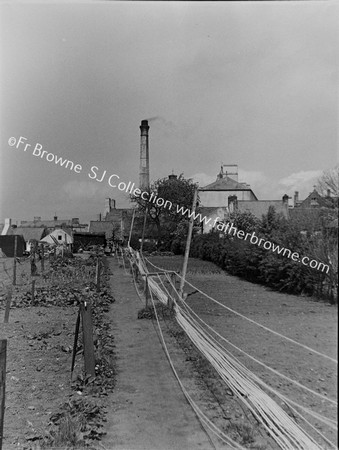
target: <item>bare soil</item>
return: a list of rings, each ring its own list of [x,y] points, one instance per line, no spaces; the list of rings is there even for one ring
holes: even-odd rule
[[[111,286],[116,302],[112,304],[106,317],[114,337],[115,353],[116,386],[113,393],[99,399],[108,408],[103,430],[108,434],[101,442],[94,442],[92,448],[129,450],[136,449],[158,450],[174,448],[190,449],[228,448],[212,435],[207,436],[183,395],[175,379],[159,341],[159,335],[154,320],[138,320],[138,312],[143,306],[135,293],[131,276],[119,267],[115,259],[111,259]],[[71,351],[77,310],[76,306],[12,307],[8,324],[3,324],[5,289],[0,300],[0,338],[8,339],[5,425],[3,450],[30,448],[26,439],[46,430],[50,418],[71,395],[82,397],[85,393],[73,391],[70,378]],[[281,294],[227,275],[214,266],[198,260],[191,260],[187,279],[221,303],[278,332],[334,358],[337,356],[337,307],[306,298]],[[201,317],[227,339],[264,363],[332,399],[337,399],[337,366],[329,361],[267,332],[230,312],[198,293],[188,296],[188,302]],[[169,317],[162,317],[161,324],[167,347],[180,378],[187,391],[205,414],[233,438],[248,448],[267,449],[275,448],[271,440],[251,419],[248,414],[226,388],[222,387],[215,376]],[[336,408],[281,379],[233,349],[235,356],[274,388],[297,402],[336,420]],[[30,277],[27,263],[20,265],[18,272],[18,297],[28,290]],[[179,257],[153,257],[152,262],[164,268],[179,270],[183,260]],[[319,422],[318,427],[335,444],[337,435]],[[77,370],[81,370],[83,363],[82,354],[76,358]],[[186,292],[191,293],[194,289],[186,286]],[[2,281],[9,281],[5,273]]]
[[[221,271],[217,267],[206,262],[190,259],[187,279],[195,286],[222,304],[260,324],[337,360],[337,337],[338,315],[337,307],[311,298],[282,294],[258,285],[247,282]],[[333,400],[337,400],[337,364],[281,338],[236,315],[199,293],[192,293],[196,290],[186,284],[185,290],[189,295],[186,301],[202,319],[225,338],[241,349],[274,369]],[[337,409],[334,405],[307,392],[271,372],[222,341],[223,345],[248,368],[275,389],[303,406],[337,421]],[[149,260],[158,266],[175,271],[182,266],[182,257],[154,257]],[[330,428],[308,417],[311,423],[317,427],[325,436],[337,445],[337,434]],[[313,433],[306,427],[308,432]]]

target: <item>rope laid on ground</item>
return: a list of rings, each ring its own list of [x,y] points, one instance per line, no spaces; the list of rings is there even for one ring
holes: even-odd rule
[[[162,332],[159,320],[154,301],[153,293],[150,292],[151,299],[155,314],[156,319],[164,350],[172,370],[186,398],[200,420],[220,439],[225,443],[231,446],[229,450],[234,449],[245,450],[245,448],[240,445],[222,432],[219,428],[215,426],[201,410],[198,406],[194,401],[185,388],[178,375],[171,358]]]
[[[274,394],[279,398],[281,398],[290,409],[296,414],[303,419],[305,423],[311,427],[324,441],[328,443],[331,447],[336,448],[332,442],[330,441],[306,419],[296,410],[290,405],[293,404],[297,406],[303,410],[317,419],[325,423],[332,428],[337,429],[334,425],[335,422],[318,414],[313,412],[294,402],[281,394],[269,386],[239,362],[238,362],[243,369],[246,374],[264,388],[265,388]],[[231,358],[234,356],[231,353],[222,347]],[[210,336],[213,341],[216,339]]]
[[[177,321],[195,345],[212,365],[216,370],[224,381],[238,397],[249,409],[256,418],[262,423],[266,430],[273,438],[282,449],[290,450],[299,449],[309,450],[313,448],[319,448],[316,442],[302,430],[291,419],[265,392],[258,388],[243,369],[236,359],[225,353],[204,331],[192,317],[190,317],[178,304],[175,305]]]
[[[253,357],[232,343],[221,335],[209,325],[200,317],[194,311],[183,299],[182,302],[186,309],[197,318],[200,322],[214,333],[218,337],[227,343],[240,352],[244,354],[256,362],[260,364],[277,375],[281,377],[286,379],[299,387],[303,388],[311,393],[316,395],[335,404],[338,403],[310,389],[298,382],[271,368],[261,361]],[[336,421],[333,420],[312,411],[285,397],[284,396],[284,401],[288,400],[288,401],[304,410],[306,412],[311,415],[318,420],[319,420],[336,430]],[[264,383],[260,379],[256,379],[262,383],[262,385],[274,393],[282,398],[280,393]],[[168,295],[170,295],[166,287],[159,276],[159,280],[161,284],[162,284]],[[172,280],[167,276],[168,281],[173,288]],[[227,352],[233,356],[225,347],[221,346],[222,349]],[[244,365],[243,367],[247,369]],[[301,414],[297,412],[299,415]]]
[[[337,360],[329,356],[307,346],[301,343],[279,333],[259,323],[236,311],[232,309],[221,303],[198,288],[186,280],[185,281],[186,283],[204,296],[227,310],[252,323],[278,336],[283,339],[287,340],[305,349],[325,358],[337,364],[338,362]],[[146,258],[146,261],[154,267],[161,270],[164,270],[155,265]],[[179,278],[183,278],[179,274],[178,275]]]
[[[269,397],[264,392],[259,390],[250,380],[246,379],[246,371],[244,375],[242,390],[238,385],[238,395],[242,396],[245,388],[254,390],[255,408],[246,400],[245,402],[254,415],[261,420],[268,432],[275,431],[274,437],[277,443],[283,448],[289,449],[298,447],[304,449],[319,448],[316,442],[295,424],[283,410]],[[222,378],[230,384],[240,375],[236,372],[231,374],[231,377],[224,378],[227,373],[222,363],[220,367],[217,365],[225,361],[229,363],[226,356],[215,342],[208,341],[208,337],[194,319],[175,302],[176,318],[193,342],[200,350],[216,369]],[[273,409],[268,417],[265,411],[269,404]],[[168,296],[163,293],[160,297],[160,301],[165,302]],[[264,405],[260,404],[260,395],[264,395],[265,401]],[[271,421],[271,417],[275,417],[276,422],[281,420],[280,425],[276,426],[276,423]],[[140,268],[144,269],[143,265],[138,260]],[[333,446],[333,444],[325,438],[328,443]],[[238,370],[242,366],[237,366]],[[253,394],[251,398],[253,404]],[[285,430],[285,435],[281,431]],[[236,382],[234,388],[236,391]],[[288,432],[292,433],[289,436]]]
[[[337,431],[336,422],[310,410],[284,396],[274,389],[269,386],[254,374],[251,373],[246,367],[239,363],[255,380],[258,384],[265,388],[274,394],[283,401],[294,414],[298,416],[313,430],[328,444],[332,447],[336,448],[330,440],[329,440],[303,416],[302,416],[300,412],[291,406],[292,404],[296,406],[302,410],[316,419],[323,422],[331,428]],[[168,295],[170,295],[169,292],[160,277],[158,276],[159,280],[164,288]],[[221,336],[216,332],[207,324],[206,324],[216,335]],[[201,322],[205,323],[196,313],[192,310]],[[228,350],[222,347],[227,353],[233,356]],[[184,306],[190,309],[188,305],[183,301]],[[171,279],[169,279],[170,284],[172,285]]]
[[[283,378],[318,397],[331,403],[337,405],[336,401],[326,397],[319,393],[288,377],[274,369],[266,365],[266,364],[250,355],[238,347],[233,344],[225,338],[218,333],[204,321],[189,307],[187,303],[183,301],[183,304],[206,326],[210,329],[220,338],[232,346],[236,349],[267,369],[271,371],[282,378]],[[168,291],[164,285],[163,286],[166,291],[167,291],[167,295],[165,295],[153,280],[150,284],[150,288],[157,296],[162,303],[167,304],[168,299],[171,295]],[[335,422],[328,418],[323,416],[318,415],[317,418],[322,417],[322,421],[328,425],[332,427]],[[147,269],[144,264],[140,261],[138,267],[145,272]],[[167,279],[173,289],[174,287],[172,281],[167,275]],[[306,409],[308,413],[314,413],[311,411]],[[163,284],[161,279],[162,278],[158,277],[160,282]],[[138,257],[136,257],[136,263],[138,263]],[[304,406],[296,404],[302,408]]]

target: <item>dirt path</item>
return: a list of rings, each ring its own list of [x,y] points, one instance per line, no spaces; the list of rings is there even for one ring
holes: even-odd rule
[[[201,449],[206,450],[214,448],[183,394],[172,372],[151,321],[137,319],[138,312],[143,306],[136,294],[131,276],[124,273],[123,269],[119,268],[116,260],[110,260],[111,268],[113,274],[111,279],[112,293],[116,300],[111,310],[110,317],[115,338],[118,365],[117,384],[108,404],[107,437],[101,442],[107,450],[113,449],[128,450],[140,449],[150,450]]]

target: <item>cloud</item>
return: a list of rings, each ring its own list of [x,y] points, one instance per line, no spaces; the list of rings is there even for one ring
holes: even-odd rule
[[[291,198],[296,190],[299,192],[300,198],[306,197],[313,189],[313,185],[315,185],[322,172],[321,170],[300,171],[289,175],[281,179],[275,179],[267,175],[260,171],[251,171],[240,169],[239,168],[238,181],[249,184],[251,188],[259,200],[275,200],[281,198],[284,194],[288,194]],[[196,173],[190,177],[196,182],[198,182],[200,187],[203,187],[215,181],[217,177],[201,173]]]
[[[202,173],[197,173],[189,177],[193,179],[193,181],[199,184],[199,187],[203,187],[215,181],[216,180],[216,176],[206,175],[208,174]]]
[[[322,174],[322,170],[312,170],[308,171],[300,171],[292,174],[278,181],[278,183],[281,187],[280,188],[281,193],[283,189],[287,190],[289,194],[293,194],[296,190],[300,193],[302,197],[308,195],[313,189],[313,185],[317,184],[318,179]]]
[[[68,195],[70,200],[89,199],[97,198],[102,190],[99,184],[94,182],[88,181],[81,181],[73,180],[64,184],[62,188],[63,192]]]

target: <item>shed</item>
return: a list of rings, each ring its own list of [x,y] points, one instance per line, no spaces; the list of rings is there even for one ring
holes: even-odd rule
[[[73,244],[73,240],[72,236],[71,236],[62,229],[56,229],[49,234],[40,241],[42,242],[46,242],[50,244],[57,244],[62,245],[64,244],[68,246],[72,244]]]
[[[12,235],[3,235],[5,236],[0,236],[0,248],[4,254],[8,257],[14,257],[14,252],[15,240],[16,236]],[[22,257],[25,249],[25,241],[22,235],[18,235],[17,238],[17,253],[16,253],[18,257]]]
[[[84,232],[76,232],[72,235],[74,236],[74,241],[73,252],[77,252],[80,247],[86,250],[88,248],[93,245],[101,245],[105,246],[106,244],[105,232],[98,233]]]
[[[22,235],[26,243],[26,251],[30,251],[30,247],[31,245],[34,241],[38,242],[47,235],[47,231],[45,227],[18,227],[14,228],[11,228],[10,232],[7,234],[14,235]]]

